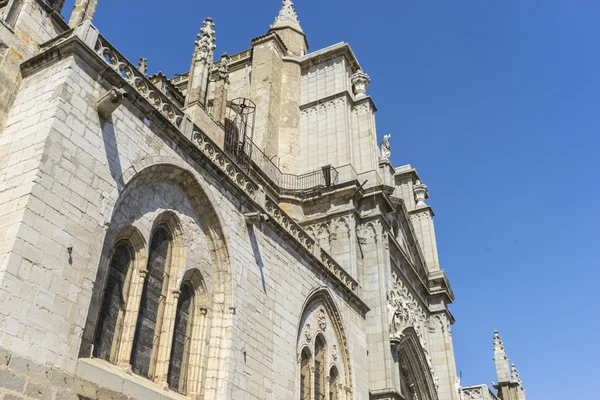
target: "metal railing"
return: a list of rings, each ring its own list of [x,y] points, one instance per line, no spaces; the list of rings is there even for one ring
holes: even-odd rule
[[[324,166],[319,170],[299,175],[286,173],[283,173],[267,154],[265,154],[248,136],[241,136],[235,124],[226,119],[225,151],[232,157],[234,161],[248,173],[252,170],[260,174],[274,185],[276,189],[295,192],[306,192],[329,187],[338,183],[338,171],[331,165]]]

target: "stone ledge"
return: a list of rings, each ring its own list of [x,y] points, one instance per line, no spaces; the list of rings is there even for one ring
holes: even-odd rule
[[[153,400],[185,400],[189,398],[175,392],[166,390],[161,388],[153,382],[149,380],[136,375],[130,375],[118,367],[106,361],[99,359],[93,359],[83,358],[78,360],[75,372],[76,376],[110,390],[136,399]]]

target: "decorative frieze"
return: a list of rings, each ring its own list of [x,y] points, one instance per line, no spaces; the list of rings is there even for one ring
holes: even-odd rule
[[[99,34],[94,51],[114,70],[127,82],[144,98],[176,127],[180,127],[184,114],[166,95],[156,88],[138,68],[130,63],[126,58],[110,45],[110,43]]]

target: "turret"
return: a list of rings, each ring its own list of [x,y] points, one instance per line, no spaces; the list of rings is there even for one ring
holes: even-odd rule
[[[274,31],[280,36],[288,50],[289,55],[296,56],[300,56],[305,55],[308,51],[308,42],[298,20],[296,11],[291,0],[283,0],[281,9],[273,24],[270,28],[269,32]]]

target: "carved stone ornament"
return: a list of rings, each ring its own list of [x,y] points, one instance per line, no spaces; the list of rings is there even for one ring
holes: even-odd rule
[[[356,71],[351,77],[351,81],[353,86],[355,98],[359,98],[366,97],[366,91],[370,83],[370,77],[361,70]]]
[[[381,147],[381,161],[389,161],[391,156],[391,149],[390,140],[391,136],[390,134],[386,134],[383,138],[380,145]]]
[[[327,325],[326,313],[324,309],[323,308],[319,308],[317,315],[318,320],[319,328],[324,331],[326,329]]]
[[[139,62],[137,68],[142,74],[146,75],[147,73],[147,58],[139,58]]]
[[[307,342],[310,342],[312,338],[312,331],[310,325],[311,324],[306,324],[304,331],[304,334]]]
[[[425,354],[428,365],[437,388],[439,384],[439,380],[435,375],[431,358],[425,336],[427,330],[428,320],[427,315],[420,304],[415,298],[399,276],[394,272],[392,272],[393,288],[388,295],[388,315],[390,323],[390,338],[392,343],[398,343],[404,336],[404,332],[407,327],[413,327],[422,348]]]
[[[427,186],[423,184],[420,180],[416,180],[415,184],[413,189],[415,197],[416,205],[418,207],[426,206],[425,200],[429,197],[428,193]]]
[[[228,70],[229,62],[229,58],[228,54],[225,52],[221,55],[221,59],[219,63],[218,72],[218,77],[219,79],[224,81],[229,82],[229,68]]]
[[[203,21],[203,25],[200,32],[197,36],[198,40],[196,42],[196,55],[197,59],[207,62],[212,61],[213,53],[216,47],[215,43],[216,41],[214,28],[215,24],[213,22],[211,18],[207,18],[207,19]]]
[[[337,347],[338,346],[334,345],[332,347],[332,355],[331,353],[333,360],[337,360],[338,356],[338,352]]]

